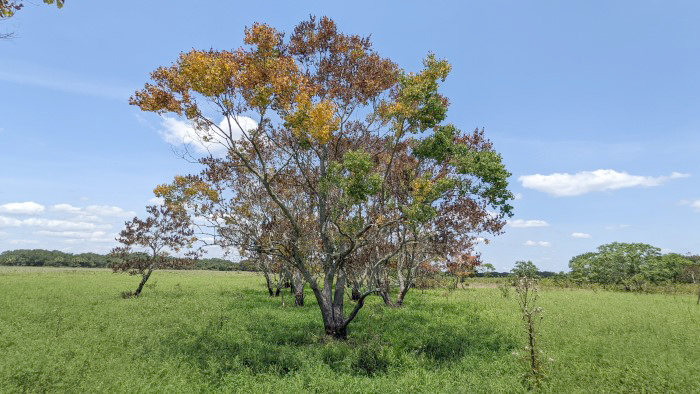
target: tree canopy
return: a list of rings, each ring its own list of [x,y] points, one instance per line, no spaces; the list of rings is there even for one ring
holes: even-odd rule
[[[647,244],[639,243],[625,243],[616,242],[599,246],[596,252],[590,252],[572,258],[569,263],[572,278],[592,283],[628,285],[633,282],[647,282],[657,284],[672,281],[688,281],[687,274],[697,263],[687,257],[676,253],[662,254],[661,249]]]
[[[429,53],[420,72],[408,72],[375,52],[368,37],[342,34],[331,19],[311,17],[297,26],[288,39],[273,27],[257,23],[245,30],[245,46],[234,50],[194,50],[181,54],[173,65],[159,68],[151,74],[152,82],[134,94],[130,102],[145,111],[176,114],[189,120],[202,143],[223,145],[224,157],[209,155],[198,160],[203,169],[199,174],[180,176],[154,190],[169,203],[184,207],[201,221],[216,245],[237,248],[243,255],[267,255],[299,271],[314,293],[328,334],[341,339],[368,295],[381,291],[372,281],[349,314],[344,311],[344,293],[350,274],[363,266],[381,276],[381,271],[403,260],[412,267],[436,259],[457,259],[473,248],[477,233],[499,234],[511,210],[506,169],[482,131],[464,132],[445,122],[449,101],[438,90],[450,72],[450,64]],[[242,120],[254,119],[254,127]]]

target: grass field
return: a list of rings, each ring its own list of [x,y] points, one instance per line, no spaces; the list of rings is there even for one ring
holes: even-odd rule
[[[252,274],[193,271],[156,272],[140,299],[121,299],[120,292],[135,288],[138,278],[103,270],[0,267],[0,392],[136,392],[353,393],[488,393],[525,391],[520,379],[526,367],[519,361],[525,339],[515,297],[504,298],[498,288],[479,288],[453,291],[411,291],[402,309],[388,309],[373,298],[350,326],[350,338],[345,344],[324,339],[319,310],[309,292],[306,307],[289,307],[290,298],[268,298],[261,277]],[[570,289],[541,291],[539,304],[545,309],[541,343],[548,359],[548,379],[541,391],[559,393],[593,392],[657,393],[700,393],[700,310],[692,295],[646,295]]]

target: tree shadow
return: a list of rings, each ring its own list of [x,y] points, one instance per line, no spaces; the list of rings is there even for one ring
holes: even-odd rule
[[[440,316],[435,316],[433,303],[405,306],[399,309],[387,308],[374,301],[351,325],[349,339],[343,342],[329,339],[324,335],[319,311],[315,303],[300,308],[279,306],[278,298],[271,298],[266,294],[247,289],[242,291],[243,297],[227,293],[226,297],[237,297],[221,315],[208,321],[205,325],[174,333],[161,341],[163,357],[180,357],[196,367],[211,384],[219,385],[228,374],[246,371],[251,374],[273,374],[281,376],[295,372],[307,367],[317,367],[324,364],[337,373],[358,376],[374,376],[401,369],[409,362],[413,365],[417,362],[425,368],[441,368],[448,363],[453,363],[470,356],[491,357],[511,353],[518,345],[517,340],[488,321],[481,319],[477,311],[451,306],[442,310]]]

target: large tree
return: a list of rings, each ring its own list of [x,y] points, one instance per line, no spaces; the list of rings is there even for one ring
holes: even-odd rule
[[[274,256],[299,271],[312,290],[320,308],[326,333],[337,338],[346,338],[348,326],[363,305],[365,297],[380,290],[370,285],[350,311],[344,310],[348,268],[363,249],[366,265],[382,267],[398,257],[409,246],[423,242],[423,238],[468,240],[488,222],[486,230],[497,234],[511,210],[506,168],[489,144],[473,144],[469,141],[480,137],[444,124],[449,101],[437,91],[449,72],[450,64],[429,54],[420,73],[408,73],[374,51],[369,38],[339,33],[333,20],[312,18],[299,24],[289,38],[268,25],[257,23],[245,30],[245,47],[234,50],[194,50],[182,54],[173,66],[157,68],[151,75],[153,81],[132,96],[131,103],[146,111],[175,114],[189,119],[200,140],[225,147],[224,157],[207,156],[198,161],[205,167],[199,174],[176,178],[174,182],[155,189],[170,204],[179,204],[208,221],[224,244]],[[253,128],[243,123],[244,116],[256,120]],[[272,226],[270,233],[259,232],[266,223]],[[454,219],[445,212],[459,212]]]

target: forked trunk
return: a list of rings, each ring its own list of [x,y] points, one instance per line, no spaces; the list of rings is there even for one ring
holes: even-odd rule
[[[342,268],[337,272],[328,272],[325,277],[324,282],[324,287],[320,288],[317,281],[313,278],[307,270],[303,272],[304,277],[311,287],[319,306],[320,307],[326,335],[339,340],[346,340],[348,333],[347,328],[350,322],[354,319],[361,308],[363,307],[365,298],[369,295],[377,292],[377,290],[368,291],[361,295],[350,314],[346,318],[344,315],[344,296],[346,284],[346,278]]]
[[[324,327],[326,335],[333,337],[334,339],[343,340],[347,339],[347,325],[343,314],[342,307],[334,306],[330,306],[325,308],[322,307],[322,313],[324,320]]]
[[[143,275],[142,274],[142,279],[137,289],[134,293],[134,297],[138,297],[142,291],[143,288],[153,271],[154,270],[150,269]]]

